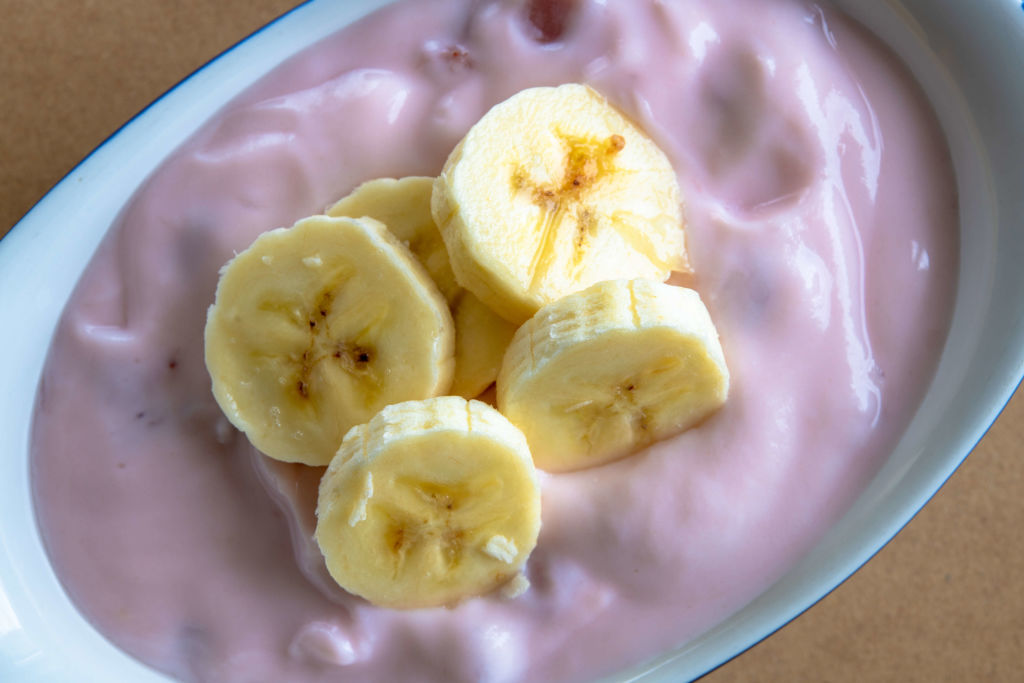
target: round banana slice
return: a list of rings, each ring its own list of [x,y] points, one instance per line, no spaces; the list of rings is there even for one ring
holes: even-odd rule
[[[476,398],[496,380],[504,355],[518,327],[496,314],[469,291],[463,290],[463,294],[455,303],[452,310],[456,333],[455,346],[455,370],[449,393],[467,398]]]
[[[430,205],[434,177],[410,176],[399,179],[381,178],[365,182],[327,210],[327,215],[338,217],[343,216],[355,218],[367,216],[382,222],[394,236],[404,243],[425,268],[431,278],[450,304],[457,300],[463,290],[458,284],[452,271],[444,242],[431,214]]]
[[[687,270],[680,192],[672,165],[657,146],[595,91],[585,85],[571,84],[556,87],[526,89],[491,109],[468,133],[451,154],[433,187],[432,212],[444,239],[456,279],[491,308],[513,323],[520,324],[545,304],[600,281],[619,278],[666,279],[672,270]]]
[[[205,355],[215,398],[230,421],[246,434],[255,447],[275,459],[312,465],[327,465],[348,429],[366,421],[387,404],[439,395],[449,388],[453,369],[454,325],[445,302],[420,264],[377,220],[315,216],[263,234],[222,269],[214,305],[209,309],[205,333]]]
[[[455,324],[455,366],[450,393],[468,398],[476,397],[495,381],[506,348],[516,327],[494,312],[456,282],[441,235],[431,215],[430,207],[433,177],[411,176],[400,179],[383,178],[364,182],[350,194],[328,209],[328,215],[354,217],[368,216],[380,221],[402,242],[423,265],[448,302]]]
[[[648,280],[606,281],[544,307],[518,330],[506,354],[497,383],[497,406],[525,435],[538,468],[555,472],[570,471],[598,465],[625,456],[646,445],[694,426],[724,403],[728,394],[729,376],[716,330],[696,291]]]
[[[365,425],[356,426],[347,435],[321,481],[318,500],[316,537],[331,575],[341,587],[382,607],[411,608],[451,605],[463,599],[488,593],[517,575],[535,546],[540,527],[540,491],[538,477],[523,434],[493,408],[477,401],[449,396],[388,406]]]

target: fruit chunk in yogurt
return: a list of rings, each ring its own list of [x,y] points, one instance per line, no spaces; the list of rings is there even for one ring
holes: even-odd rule
[[[214,395],[228,419],[260,450],[275,459],[317,466],[329,464],[348,429],[364,423],[389,404],[437,395],[448,389],[453,372],[454,324],[444,299],[409,251],[380,222],[370,218],[335,218],[314,215],[292,226],[267,232],[223,267],[213,306],[209,308],[204,336],[205,361],[212,380]]]
[[[536,543],[541,523],[540,483],[524,436],[502,414],[482,402],[450,396],[389,405],[366,424],[351,429],[319,485],[316,537],[330,572],[339,585],[377,605],[401,608],[453,605],[469,596],[484,594],[515,579]]]
[[[425,0],[386,8],[282,65],[217,115],[149,179],[126,208],[84,275],[59,325],[39,392],[33,439],[33,487],[42,532],[55,569],[76,606],[112,642],[154,668],[182,680],[582,680],[619,670],[693,637],[744,605],[777,579],[838,518],[879,467],[904,428],[929,381],[946,334],[956,275],[956,192],[944,138],[918,87],[885,47],[835,10],[796,0],[578,0],[556,30],[537,30],[523,1]],[[289,554],[289,523],[308,531],[308,520],[286,520],[261,483],[265,460],[219,414],[203,364],[202,329],[221,265],[263,233],[315,213],[372,177],[437,176],[451,148],[491,106],[528,87],[568,82],[588,83],[652,137],[673,165],[686,203],[687,255],[697,276],[683,283],[697,290],[716,321],[733,380],[727,405],[700,426],[625,460],[579,473],[540,477],[545,522],[526,570],[531,589],[512,601],[497,593],[444,608],[407,612],[377,608],[307,577],[308,558]],[[298,465],[283,465],[300,481],[309,474]],[[281,500],[299,494],[279,481]]]

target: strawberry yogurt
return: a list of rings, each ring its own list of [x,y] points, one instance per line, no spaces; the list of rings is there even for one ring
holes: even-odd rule
[[[684,642],[736,611],[779,578],[841,515],[883,462],[924,394],[946,335],[955,287],[958,231],[954,178],[944,138],[921,92],[895,58],[865,31],[827,6],[796,0],[578,0],[527,6],[523,0],[421,0],[388,7],[282,65],[216,116],[153,175],[125,209],[88,268],[63,315],[38,392],[32,455],[37,516],[53,564],[72,600],[101,633],[130,654],[175,678],[192,681],[578,681],[613,672]],[[400,611],[376,608],[334,587],[308,543],[317,470],[269,464],[220,415],[203,362],[203,327],[220,266],[263,232],[318,212],[368,178],[437,174],[455,143],[490,106],[531,85],[590,83],[652,136],[672,161],[683,191],[692,277],[718,328],[733,381],[728,404],[701,426],[625,460],[573,474],[543,475],[543,529],[525,571],[532,587],[514,600],[496,594],[447,609]]]

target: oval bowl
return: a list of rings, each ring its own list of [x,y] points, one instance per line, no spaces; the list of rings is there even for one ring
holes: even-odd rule
[[[951,328],[936,375],[914,419],[881,470],[843,518],[780,581],[739,612],[701,636],[637,668],[617,673],[611,680],[676,681],[695,678],[757,643],[835,588],[889,541],[945,482],[993,422],[1024,375],[1024,196],[1018,187],[1024,174],[1024,136],[1006,135],[1024,121],[1024,88],[1010,88],[996,74],[1024,74],[1024,16],[1019,5],[1003,0],[910,0],[869,3],[841,0],[835,2],[886,42],[910,67],[936,109],[951,146],[961,201],[961,230],[959,284]],[[0,243],[0,318],[20,333],[4,337],[0,386],[37,387],[50,340],[63,306],[103,235],[143,179],[222,105],[286,58],[380,6],[389,0],[310,0],[238,44],[183,81],[120,129],[48,193]],[[78,614],[57,581],[39,538],[30,495],[28,450],[33,403],[10,392],[0,403],[0,432],[5,438],[0,465],[0,680],[43,682],[132,680],[145,683],[168,680],[112,646]],[[61,230],[71,209],[77,217],[76,230]]]

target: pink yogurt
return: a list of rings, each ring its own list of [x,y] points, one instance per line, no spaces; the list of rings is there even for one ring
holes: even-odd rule
[[[421,0],[386,8],[285,63],[217,115],[147,181],[110,231],[64,312],[39,390],[33,445],[33,480],[39,521],[54,567],[80,611],[113,643],[162,672],[189,681],[580,681],[634,664],[697,635],[743,606],[780,577],[837,519],[880,466],[912,415],[930,379],[947,330],[955,284],[958,233],[955,185],[946,144],[928,104],[906,71],[873,37],[831,8],[799,0],[589,0],[528,9],[521,0]],[[261,233],[319,211],[367,178],[437,173],[456,142],[489,107],[526,87],[574,81],[590,83],[645,129],[672,159],[683,190],[694,285],[712,310],[733,377],[728,405],[703,425],[621,462],[573,474],[543,476],[543,530],[526,570],[532,588],[514,600],[492,595],[446,609],[399,611],[375,608],[327,582],[308,545],[310,471],[268,477],[267,463],[225,420],[213,400],[203,361],[203,326],[221,265]]]

